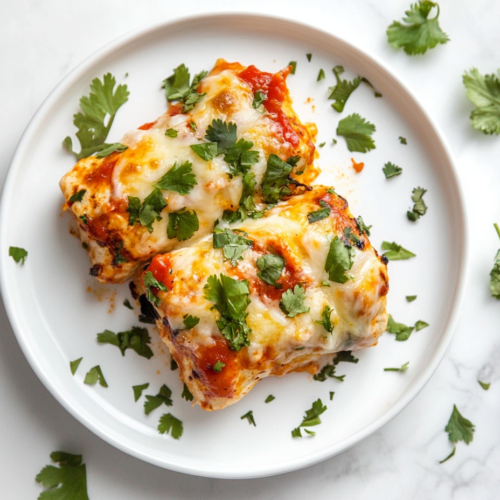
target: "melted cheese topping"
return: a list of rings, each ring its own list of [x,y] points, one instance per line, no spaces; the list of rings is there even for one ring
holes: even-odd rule
[[[121,282],[130,277],[139,265],[159,253],[187,245],[211,231],[216,219],[221,217],[224,210],[237,210],[242,191],[242,176],[230,176],[228,166],[221,155],[207,162],[195,154],[189,146],[203,142],[207,127],[217,118],[237,125],[237,137],[254,142],[252,149],[258,151],[259,160],[251,169],[254,173],[259,187],[266,170],[268,156],[273,153],[285,160],[291,155],[301,155],[301,160],[293,171],[299,171],[312,162],[314,151],[310,130],[302,125],[293,111],[284,80],[288,71],[284,71],[282,79],[283,100],[281,104],[285,119],[295,131],[292,145],[283,132],[283,119],[278,120],[275,113],[253,108],[254,93],[250,85],[239,76],[245,67],[219,60],[211,74],[203,79],[197,91],[207,94],[188,114],[179,114],[179,106],[174,106],[154,123],[128,133],[121,141],[128,149],[101,159],[92,156],[81,161],[61,179],[60,185],[71,213],[78,224],[82,240],[87,243],[94,273],[101,282]],[[191,163],[197,183],[187,196],[166,190],[162,193],[168,205],[161,213],[162,219],[153,223],[152,234],[138,223],[129,227],[128,196],[137,197],[142,201],[153,191],[153,185],[177,163],[181,164],[187,161]],[[181,243],[167,237],[168,213],[184,208],[195,209],[201,226],[192,239]],[[311,182],[320,172],[310,165],[304,175],[300,177],[301,182]],[[83,188],[86,192],[81,202],[71,203],[68,199]],[[129,262],[121,264],[114,263],[120,245],[121,253]],[[172,127],[179,132],[176,138],[167,137],[164,132]],[[83,223],[78,217],[87,215],[88,224]],[[191,121],[196,124],[196,131],[190,125]]]

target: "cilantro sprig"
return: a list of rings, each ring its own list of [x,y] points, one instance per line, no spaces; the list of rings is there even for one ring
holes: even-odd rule
[[[290,195],[292,191],[289,187],[290,184],[298,184],[289,175],[300,160],[300,156],[291,156],[284,163],[276,154],[271,154],[268,158],[266,171],[262,183],[262,194],[266,203],[276,203],[285,196]]]
[[[166,174],[159,179],[153,186],[161,190],[176,192],[182,195],[188,195],[196,184],[197,185],[196,177],[192,172],[192,165],[188,160],[182,164],[175,162],[173,166],[168,170]]]
[[[414,204],[413,208],[407,212],[407,218],[411,221],[416,221],[422,216],[426,214],[428,208],[423,199],[423,195],[428,191],[425,189],[420,187],[416,187],[418,188],[413,189],[412,196],[412,200]]]
[[[403,48],[408,55],[424,54],[428,49],[432,49],[438,44],[444,44],[450,39],[440,28],[438,20],[440,12],[439,6],[437,3],[427,0],[420,0],[419,2],[411,5],[409,10],[405,11],[406,17],[402,18],[405,24],[395,21],[388,27],[387,32],[388,40],[391,45],[396,48]],[[435,17],[429,19],[429,15],[434,6],[437,10]]]
[[[276,282],[280,277],[283,270],[285,266],[285,259],[279,255],[273,254],[265,254],[257,259],[256,264],[260,271],[257,274],[257,276],[270,285],[271,285],[278,289],[282,288],[281,284]]]
[[[159,221],[162,220],[161,211],[168,205],[159,188],[155,187],[151,193],[146,197],[142,203],[138,197],[134,197],[128,196],[128,206],[127,211],[129,214],[129,225],[133,226],[137,220],[138,222],[147,229],[150,234],[154,231],[152,225],[155,220]]]
[[[279,305],[281,309],[286,315],[288,317],[292,318],[299,314],[301,314],[309,312],[310,308],[305,305],[305,300],[306,296],[304,288],[300,285],[297,284],[293,289],[286,290],[283,294]]]
[[[234,231],[228,228],[222,230],[218,228],[215,228],[213,234],[213,247],[216,249],[223,249],[224,258],[231,261],[231,266],[236,266],[239,260],[243,260],[243,253],[253,245],[253,241],[245,237],[246,233],[239,231]]]
[[[115,90],[116,80],[112,73],[108,73],[103,76],[102,82],[99,78],[93,79],[90,88],[91,91],[89,96],[83,96],[80,100],[80,104],[81,112],[75,114],[73,123],[78,129],[76,135],[81,146],[79,154],[73,150],[72,139],[68,136],[63,140],[63,145],[66,150],[74,154],[78,160],[85,158],[94,153],[102,151],[111,146],[117,146],[106,144],[105,142],[115,118],[117,111],[128,99],[129,93],[126,85],[118,85]]]
[[[131,349],[137,353],[138,355],[149,359],[154,355],[149,345],[151,342],[151,338],[146,328],[134,326],[130,330],[116,333],[106,329],[104,332],[97,334],[97,342],[101,344],[108,344],[113,345],[119,348],[124,357],[126,349]]]
[[[354,250],[351,245],[347,245],[337,236],[335,236],[330,245],[325,265],[325,270],[329,275],[329,280],[335,282],[342,284],[346,283],[349,278],[349,276],[345,273],[352,268],[354,256]]]
[[[159,434],[170,434],[174,439],[178,440],[182,436],[183,432],[183,425],[182,421],[173,416],[170,412],[161,416],[158,427]]]
[[[371,136],[376,130],[376,126],[366,120],[357,113],[354,113],[340,120],[337,129],[337,135],[344,136],[349,151],[365,153],[370,150],[375,149],[375,143]]]
[[[170,240],[176,238],[180,241],[184,241],[191,238],[199,228],[199,220],[195,210],[184,207],[182,209],[169,213],[169,217],[167,229],[167,235]]]
[[[203,71],[195,75],[191,83],[190,82],[190,73],[188,68],[183,63],[173,70],[173,74],[164,80],[162,86],[165,90],[166,97],[168,102],[177,101],[183,103],[182,113],[186,113],[192,110],[197,103],[207,94],[205,93],[198,93],[197,89],[201,81],[209,72]]]
[[[156,396],[150,395],[146,395],[146,400],[144,403],[144,411],[147,416],[155,409],[159,407],[163,404],[167,406],[172,406],[173,402],[171,398],[172,392],[164,383]]]
[[[94,385],[98,382],[103,387],[108,388],[108,385],[104,377],[102,370],[98,364],[89,370],[86,375],[84,379],[84,383],[88,385]]]
[[[341,79],[340,76],[344,71],[344,66],[337,65],[332,69],[337,82],[335,86],[329,88],[330,95],[327,99],[336,101],[330,106],[338,112],[342,112],[349,97],[359,86],[362,80],[359,76],[351,81]]]
[[[317,324],[323,325],[323,326],[328,333],[332,333],[334,328],[334,326],[331,320],[332,309],[329,305],[325,305],[322,311],[321,318],[322,319],[313,321]]]
[[[321,424],[320,415],[324,413],[327,409],[327,406],[322,403],[321,399],[317,399],[312,405],[311,409],[307,410],[306,411],[301,424],[296,428],[291,431],[292,437],[302,437],[301,428],[310,427],[315,426]],[[304,429],[305,432],[312,436],[316,433],[308,430],[308,429]]]

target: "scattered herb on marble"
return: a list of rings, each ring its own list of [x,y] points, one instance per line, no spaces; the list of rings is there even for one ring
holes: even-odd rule
[[[486,383],[482,381],[478,380],[479,385],[486,391],[489,390],[491,383]]]
[[[448,433],[448,435],[450,442],[455,443],[462,441],[468,445],[473,439],[473,434],[475,430],[475,426],[469,420],[462,416],[454,404],[453,410],[448,423],[444,430]]]
[[[302,437],[301,428],[310,427],[315,426],[321,424],[320,415],[324,413],[327,409],[327,406],[322,403],[321,399],[317,399],[312,405],[311,409],[307,410],[303,419],[302,423],[296,428],[291,431],[292,437]],[[316,434],[312,432],[304,429],[307,433],[313,436]]]
[[[438,462],[441,464],[444,463],[454,456],[456,452],[456,446],[455,446],[450,454],[444,459]]]

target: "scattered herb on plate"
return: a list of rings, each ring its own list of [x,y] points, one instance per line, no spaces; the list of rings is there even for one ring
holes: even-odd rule
[[[145,384],[133,386],[132,387],[134,395],[134,401],[137,402],[140,398],[142,394],[142,392],[148,388],[149,387],[149,383],[145,383]]]
[[[394,242],[391,243],[383,240],[382,245],[382,250],[387,250],[382,254],[389,260],[406,260],[417,256],[413,253]]]
[[[28,253],[25,249],[18,247],[11,247],[13,246],[9,247],[9,255],[13,258],[16,263],[21,263],[23,266],[28,255]]]
[[[337,135],[344,137],[346,141],[348,150],[351,152],[358,152],[365,153],[370,150],[375,149],[375,143],[371,136],[376,130],[375,126],[356,113],[354,113],[340,120],[337,129]]]
[[[253,411],[248,411],[245,415],[241,416],[240,420],[246,419],[250,425],[256,426],[255,419],[254,421]]]
[[[391,162],[387,162],[384,166],[383,170],[384,174],[387,179],[400,175],[403,171],[401,167],[397,166]]]
[[[303,419],[302,423],[296,428],[291,431],[292,437],[302,437],[301,428],[310,427],[315,426],[321,424],[320,415],[324,413],[327,409],[327,406],[323,405],[321,399],[317,399],[312,405],[311,409],[307,410]],[[306,429],[304,429],[307,433],[314,437],[315,433]]]
[[[423,195],[428,191],[420,187],[416,187],[418,188],[413,189],[412,196],[412,200],[414,203],[412,210],[407,212],[407,218],[411,221],[416,221],[422,216],[426,214],[428,208],[425,203],[423,199]]]
[[[183,432],[183,425],[182,421],[173,416],[171,413],[163,414],[159,421],[158,430],[160,434],[170,434],[174,439],[178,440],[182,436]]]
[[[155,409],[159,407],[163,404],[167,406],[172,406],[173,402],[171,398],[172,392],[164,383],[159,392],[156,396],[150,395],[146,395],[146,400],[144,403],[144,410],[146,415],[148,415]]]

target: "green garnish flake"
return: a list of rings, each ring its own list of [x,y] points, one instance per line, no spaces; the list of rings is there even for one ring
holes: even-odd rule
[[[132,387],[134,395],[134,401],[137,402],[140,398],[142,395],[143,391],[147,389],[149,387],[149,383],[145,383],[145,384],[133,386]]]
[[[316,211],[310,212],[307,216],[310,224],[324,219],[328,217],[331,213],[331,209],[330,205],[323,200],[320,200],[319,203],[322,208]]]
[[[356,220],[357,226],[359,231],[361,235],[365,234],[368,236],[370,236],[371,235],[370,230],[372,227],[372,225],[368,226],[365,224],[361,216],[359,216]]]
[[[332,401],[334,397],[335,392],[331,391],[329,393],[330,397],[330,401]]]
[[[190,192],[197,183],[195,175],[192,172],[192,165],[188,160],[182,164],[175,163],[168,171],[165,175],[160,178],[153,186],[161,190],[176,192],[182,195],[188,195]]]
[[[491,295],[496,298],[500,300],[500,250],[496,253],[494,265],[490,273],[490,287]],[[500,238],[500,228],[496,222],[494,226],[497,233]]]
[[[383,255],[389,260],[406,260],[417,256],[413,253],[394,242],[391,243],[383,240],[382,245],[382,249],[387,251]]]
[[[194,121],[190,121],[189,124],[190,128],[194,131],[198,130],[197,129],[197,126],[195,122]]]
[[[279,305],[281,309],[288,317],[292,318],[299,314],[305,313],[309,312],[310,308],[305,305],[304,301],[306,296],[304,288],[300,285],[296,284],[292,292],[292,289],[286,290],[283,294]]]
[[[156,396],[150,395],[146,395],[146,400],[144,403],[144,410],[146,415],[148,415],[155,409],[159,407],[163,404],[167,406],[172,406],[173,402],[171,398],[172,392],[164,383],[159,392]]]
[[[256,426],[255,419],[254,421],[253,411],[248,411],[245,415],[241,416],[240,420],[246,419],[250,425]]]
[[[9,247],[9,255],[13,258],[16,263],[21,263],[23,266],[28,255],[28,253],[25,249],[18,247],[11,247],[13,246]]]
[[[88,371],[83,382],[88,385],[94,385],[98,382],[103,387],[107,388],[108,386],[101,369],[99,365],[96,365]]]
[[[159,307],[161,300],[154,292],[153,287],[159,291],[168,291],[167,287],[161,282],[156,279],[151,271],[148,271],[143,275],[142,280],[143,284],[146,290],[147,299],[155,305]]]
[[[462,441],[468,445],[473,439],[473,434],[475,430],[475,426],[467,419],[462,416],[454,404],[453,410],[448,423],[444,430],[448,433],[448,435],[450,442],[455,443]]]
[[[167,129],[165,133],[165,136],[172,138],[176,138],[178,135],[178,131],[172,128],[168,129]]]
[[[399,136],[399,140],[401,144],[406,145],[407,145],[407,139],[405,137]]]
[[[266,203],[276,203],[283,197],[291,194],[292,192],[288,185],[293,184],[296,182],[289,175],[300,160],[300,156],[293,156],[288,158],[286,162],[283,162],[276,154],[271,154],[268,158],[266,171],[262,183],[262,194]]]
[[[130,302],[129,299],[125,299],[125,301],[123,303],[124,306],[131,310],[133,310],[133,307]]]
[[[339,77],[344,71],[343,66],[337,65],[332,69],[337,82],[335,86],[329,88],[330,95],[327,99],[336,101],[330,106],[338,112],[342,112],[348,99],[354,90],[361,84],[361,77],[356,77],[353,81],[343,80]]]
[[[417,220],[426,213],[428,207],[426,205],[423,199],[423,195],[428,191],[420,187],[416,187],[418,188],[413,189],[412,196],[411,198],[414,203],[412,210],[407,212],[407,218],[411,221],[415,221]]]
[[[108,156],[116,152],[120,153],[123,152],[128,149],[128,146],[124,145],[120,143],[114,143],[109,145],[105,148],[99,151],[96,155],[97,158],[103,158]]]
[[[274,399],[275,401],[275,397],[272,395],[270,395],[266,398],[265,403],[269,403],[273,401]]]
[[[159,434],[169,434],[170,432],[171,437],[178,440],[182,436],[183,432],[183,426],[182,421],[173,416],[171,413],[162,415],[160,419],[158,427]]]
[[[313,379],[317,381],[324,382],[328,378],[332,378],[336,379],[341,382],[344,382],[345,375],[339,376],[335,375],[336,370],[336,366],[337,362],[332,364],[327,364],[322,367],[320,371],[313,376]]]
[[[330,283],[327,281],[322,281],[321,284],[321,286],[327,287],[331,287]]]
[[[307,410],[303,419],[302,423],[296,428],[292,430],[292,437],[302,437],[301,428],[315,426],[321,424],[320,415],[324,413],[327,409],[327,406],[323,405],[321,399],[317,399],[312,405],[311,409]],[[314,433],[308,432],[308,434],[314,436]]]
[[[478,380],[479,385],[486,391],[489,390],[491,383],[486,383],[482,381]]]
[[[295,74],[297,65],[297,62],[295,61],[290,61],[288,64],[288,66],[291,66],[290,74]]]
[[[384,371],[391,372],[404,372],[408,369],[409,363],[410,362],[408,362],[404,364],[399,368],[384,368]]]
[[[326,142],[321,142],[323,143],[320,143],[318,147],[321,148],[323,148],[326,144]]]
[[[189,146],[199,157],[206,161],[210,161],[218,155],[218,150],[217,143],[213,142],[209,142],[205,143],[202,143]]]
[[[345,227],[343,231],[344,235],[349,241],[352,244],[357,244],[360,240],[360,238],[354,233],[353,233],[351,228],[349,227]]]
[[[311,53],[307,53],[306,55],[308,62],[310,62],[312,58],[312,54]]]
[[[142,205],[139,198],[128,196],[128,206],[127,211],[129,214],[129,225],[133,226],[137,221],[148,230],[149,234],[153,232],[153,228],[152,225],[155,220],[159,221],[162,220],[161,211],[168,205],[161,192],[158,188],[154,188],[152,192],[145,198]]]
[[[321,318],[323,319],[313,321],[317,324],[323,325],[323,326],[328,333],[332,333],[334,328],[334,326],[332,323],[330,318],[332,311],[331,307],[327,305],[325,305],[322,311]]]
[[[432,49],[438,44],[445,44],[450,38],[441,30],[438,20],[440,12],[439,5],[429,0],[420,0],[419,2],[411,5],[409,10],[405,11],[406,16],[402,19],[406,24],[395,21],[388,27],[387,32],[388,40],[391,45],[396,48],[403,48],[408,55],[424,54],[428,49]],[[437,10],[435,17],[429,19],[429,14],[435,6]]]
[[[87,191],[86,189],[81,189],[83,190],[80,190],[69,198],[69,202],[73,203],[76,202],[81,202],[83,198],[83,197]]]
[[[406,296],[406,300],[409,302],[412,302],[417,299],[417,295],[412,295],[414,296]]]
[[[225,363],[224,363],[219,360],[213,365],[212,370],[215,372],[220,373],[225,366],[226,366]]]
[[[406,341],[410,336],[415,328],[415,326],[408,326],[404,324],[396,322],[391,315],[389,315],[387,327],[387,331],[392,334],[396,334],[396,341]]]
[[[76,371],[77,371],[80,364],[83,358],[84,357],[81,357],[73,361],[70,361],[70,368],[72,375],[75,375]]]
[[[198,317],[187,314],[183,316],[183,321],[186,329],[191,329],[198,325],[200,321],[200,318]]]
[[[171,358],[170,367],[171,371],[174,371],[178,369],[178,365],[174,358]]]
[[[187,401],[192,401],[194,400],[194,396],[193,395],[189,390],[186,384],[184,382],[183,391],[181,395],[181,398],[185,399]]]
[[[282,288],[281,284],[277,282],[280,277],[283,270],[285,266],[285,262],[284,258],[279,255],[273,254],[267,254],[258,258],[256,262],[258,268],[261,271],[257,273],[257,276],[270,285],[271,285],[278,289]]]
[[[330,246],[325,265],[325,270],[329,275],[329,280],[334,282],[343,284],[346,283],[349,278],[345,273],[352,268],[354,256],[354,250],[351,245],[347,246],[338,236],[335,236],[330,245]]]
[[[426,322],[421,320],[418,320],[415,325],[416,331],[419,331],[423,329],[428,327],[430,325]]]
[[[317,79],[318,82],[326,78],[325,73],[323,69],[320,69],[318,74]]]
[[[169,217],[167,229],[167,235],[169,239],[177,238],[179,242],[190,239],[199,228],[199,220],[197,214],[194,210],[183,207],[182,209],[169,213]]]
[[[365,153],[370,150],[375,149],[375,143],[371,137],[371,136],[376,130],[375,126],[356,113],[354,113],[340,120],[337,129],[337,135],[344,137],[346,141],[349,152],[358,152]]]
[[[82,462],[82,455],[75,455],[60,451],[55,451],[50,454],[51,460],[59,465],[59,467],[51,465],[45,466],[35,478],[37,482],[42,484],[45,489],[38,497],[39,500],[89,500],[87,488],[86,466]]]
[[[259,108],[261,106],[263,102],[267,100],[267,94],[265,93],[261,90],[257,90],[254,95],[254,98],[252,103],[252,107],[255,109]]]
[[[123,248],[123,242],[124,241],[120,242],[116,250],[116,254],[113,260],[113,265],[117,266],[117,265],[125,263],[129,262],[128,261],[122,254],[121,252]]]
[[[183,103],[182,114],[192,110],[197,103],[207,94],[204,93],[198,93],[197,89],[201,81],[209,72],[203,71],[194,76],[191,84],[190,81],[190,73],[187,67],[183,63],[173,70],[173,74],[163,81],[162,89],[164,87],[167,101],[178,101]]]
[[[234,231],[228,228],[222,230],[218,228],[215,228],[213,234],[213,247],[216,249],[222,249],[225,260],[230,260],[232,266],[236,266],[239,260],[243,260],[243,253],[253,245],[253,241],[243,236],[247,234],[246,233]]]
[[[470,114],[470,123],[473,128],[487,134],[500,134],[500,80],[499,76],[494,74],[486,75],[481,75],[476,68],[472,68],[469,72],[465,72],[463,76],[463,82],[466,89],[466,94],[469,99],[476,107]]]
[[[401,174],[403,170],[401,168],[390,162],[387,162],[384,166],[383,170],[384,174],[387,179],[397,176]]]
[[[85,158],[94,153],[99,152],[109,147],[105,142],[115,118],[117,111],[128,99],[129,93],[126,85],[118,85],[115,91],[116,79],[109,72],[103,76],[102,81],[97,78],[93,79],[90,86],[91,92],[88,96],[83,96],[80,100],[80,107],[82,111],[74,115],[73,123],[78,129],[76,135],[80,143],[81,148],[80,153],[76,153],[73,149],[72,139],[69,136],[64,139],[63,146],[67,151],[73,153],[78,160]]]
[[[97,334],[97,342],[101,344],[108,344],[113,345],[119,348],[124,357],[126,349],[133,349],[138,355],[150,359],[154,355],[149,345],[151,342],[151,338],[146,328],[133,326],[129,331],[115,333],[109,330],[104,330],[104,332]]]
[[[220,317],[216,322],[217,326],[224,337],[229,343],[230,350],[238,351],[243,347],[249,345],[249,335],[251,331],[246,322],[247,313],[246,309],[250,302],[249,293],[249,281],[234,279],[220,273],[220,280],[215,274],[209,277],[207,283],[204,287],[204,295],[207,300],[214,303],[214,308],[220,313]]]
[[[88,224],[88,219],[86,214],[81,215],[83,216],[79,216],[79,218],[84,224]]]

